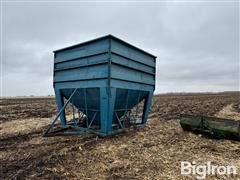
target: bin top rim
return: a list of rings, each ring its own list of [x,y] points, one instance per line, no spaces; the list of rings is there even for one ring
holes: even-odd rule
[[[53,51],[53,53],[55,53],[69,49],[82,45],[90,43],[96,41],[107,38],[112,38],[117,40],[125,44],[138,50],[155,58],[156,58],[158,57],[154,55],[143,50],[142,49],[135,46],[126,42],[127,41],[124,41],[110,34],[108,35],[97,38],[87,41],[80,43],[74,45],[59,49]]]

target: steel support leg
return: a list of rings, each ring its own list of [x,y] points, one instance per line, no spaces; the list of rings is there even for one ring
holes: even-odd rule
[[[108,117],[108,126],[109,124],[108,128],[108,132],[111,132],[112,130],[112,122],[114,115],[115,102],[116,96],[116,88],[110,88],[109,104]]]
[[[58,109],[58,112],[60,112],[64,105],[64,102],[62,94],[60,89],[55,89],[56,100]],[[60,113],[60,117],[61,125],[64,127],[66,125],[65,110],[66,109],[62,110],[61,115]]]
[[[144,103],[143,113],[142,118],[142,123],[145,124],[146,124],[148,116],[148,114],[150,110],[152,101],[153,93],[151,90],[146,97]]]
[[[107,88],[103,87],[101,88],[100,89],[100,129],[101,133],[106,134],[107,134],[107,128],[108,130],[107,126],[108,110],[108,95]]]
[[[101,133],[105,134],[106,135],[111,134],[112,130],[112,122],[114,110],[115,101],[116,93],[116,88],[112,88],[109,90],[108,88],[102,87],[104,88],[100,88],[100,124],[101,130],[100,128]],[[110,93],[110,96],[108,96],[108,93]]]

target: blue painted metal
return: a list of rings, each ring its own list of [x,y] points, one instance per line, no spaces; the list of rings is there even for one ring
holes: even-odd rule
[[[143,100],[145,99],[142,120],[142,125],[146,125],[149,109],[150,111],[152,97],[155,87],[155,76],[156,56],[146,52],[111,35],[103,37],[79,44],[62,49],[54,51],[54,88],[59,112],[60,122],[63,127],[72,127],[79,131],[93,132],[102,135],[109,135],[121,131],[124,127],[124,122],[120,122],[121,117],[126,116],[127,112]],[[65,98],[80,111],[84,113],[86,117],[86,125],[82,127],[78,127],[67,124],[64,108],[63,98]],[[99,129],[91,129],[91,125],[97,125]],[[117,129],[112,128],[114,124],[119,124]]]

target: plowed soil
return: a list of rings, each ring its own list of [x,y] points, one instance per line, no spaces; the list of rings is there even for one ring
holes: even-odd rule
[[[110,137],[101,138],[94,135],[68,136],[60,137],[42,137],[43,133],[48,127],[56,113],[56,106],[54,98],[22,98],[0,99],[0,179],[174,179],[196,179],[192,176],[181,176],[180,171],[180,161],[195,161],[199,164],[205,164],[209,161],[216,165],[234,165],[240,170],[240,143],[237,141],[223,139],[219,140],[183,131],[179,123],[179,118],[180,114],[184,113],[197,115],[229,117],[229,111],[233,112],[236,118],[239,114],[239,108],[240,102],[238,93],[224,93],[220,94],[206,94],[160,95],[154,96],[152,108],[147,127],[142,129],[128,129],[124,133]],[[240,171],[237,176],[232,177],[220,176],[208,176],[207,179],[240,179]]]

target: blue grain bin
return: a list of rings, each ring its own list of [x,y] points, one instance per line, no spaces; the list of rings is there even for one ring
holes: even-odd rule
[[[120,120],[126,113],[144,99],[144,105],[142,119],[140,124],[145,125],[148,117],[148,113],[150,109],[153,92],[155,88],[155,75],[156,57],[111,35],[108,35],[103,37],[65,48],[54,51],[54,88],[62,127],[70,126],[66,121],[64,101],[62,100],[65,98],[79,110],[85,114],[87,121],[84,126],[76,129],[81,131],[84,129],[102,135],[109,135],[120,131],[124,128]],[[96,129],[90,129],[92,125],[100,127]],[[113,124],[119,124],[118,128],[113,128]]]

